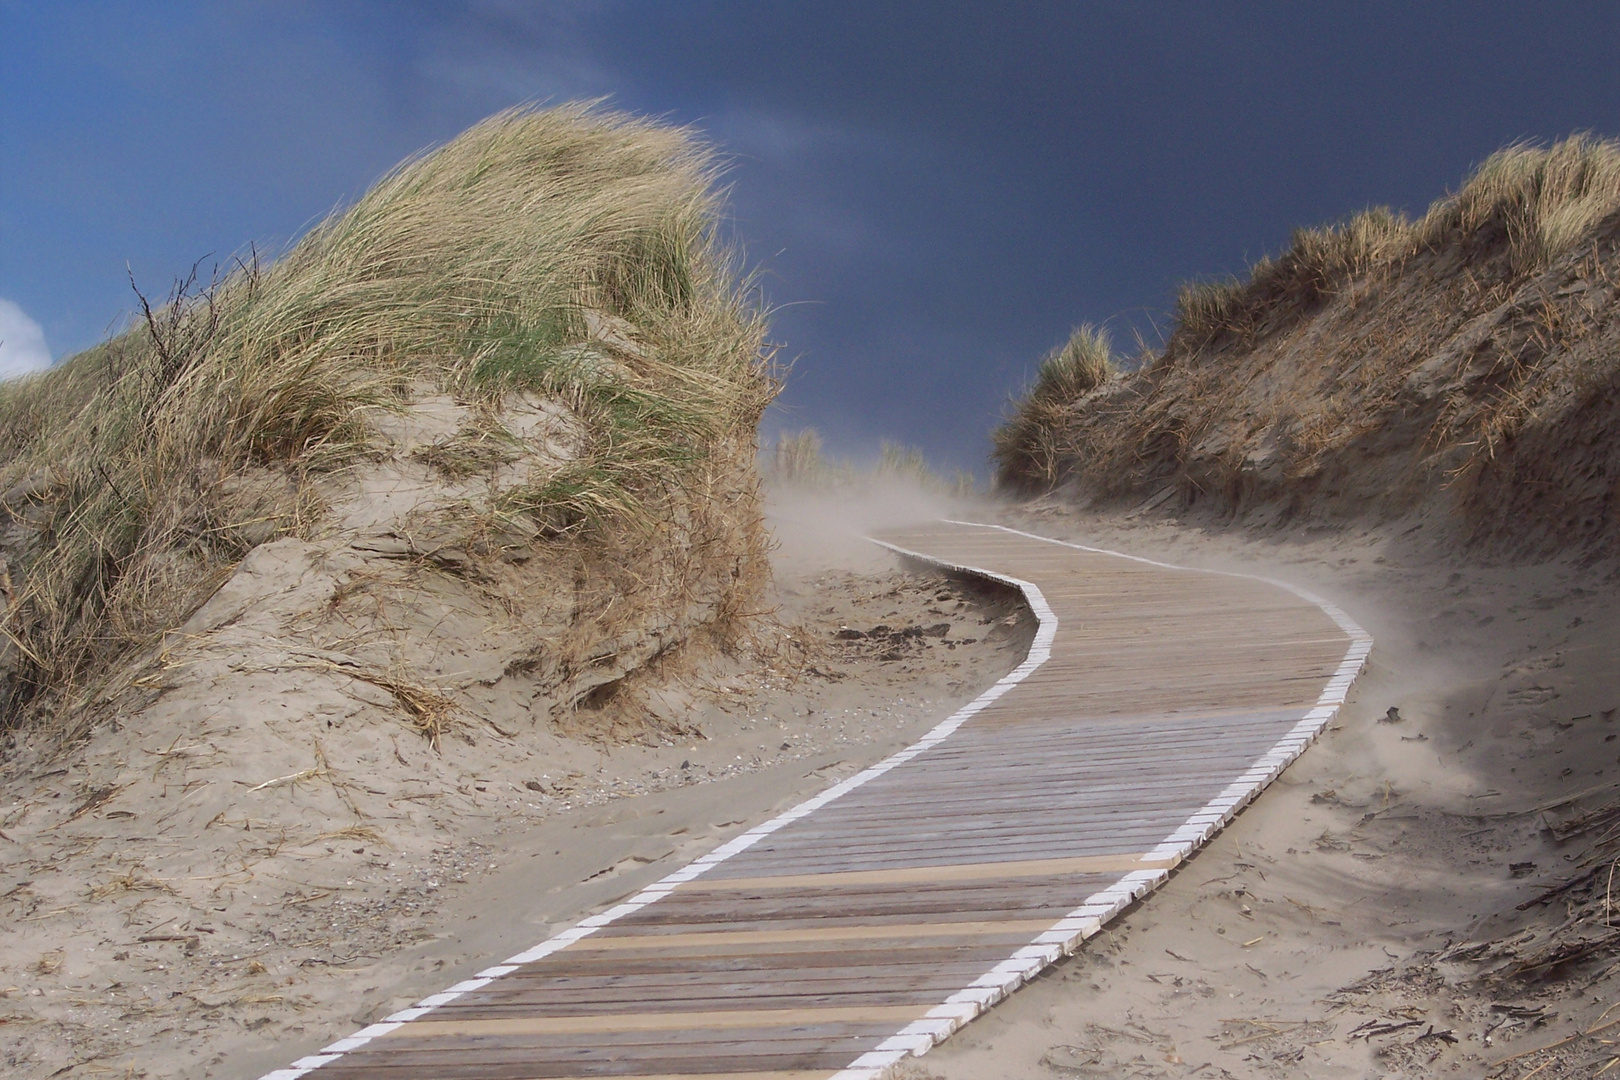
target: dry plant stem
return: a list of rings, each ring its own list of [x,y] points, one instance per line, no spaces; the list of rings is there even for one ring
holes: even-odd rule
[[[1611,912],[1612,888],[1616,866],[1620,864],[1620,858],[1616,858],[1610,865],[1605,891],[1604,908],[1604,926],[1611,926]]]

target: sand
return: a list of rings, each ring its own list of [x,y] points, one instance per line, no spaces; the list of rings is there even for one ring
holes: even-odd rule
[[[517,950],[669,871],[752,823],[905,744],[1019,662],[1029,627],[1011,598],[908,572],[855,534],[939,512],[927,499],[888,495],[853,507],[835,497],[776,506],[778,610],[749,650],[662,673],[607,718],[500,732],[462,717],[434,750],[383,692],[362,711],[320,713],[338,698],[291,699],[238,676],[230,701],[175,710],[190,691],[183,668],[155,706],[55,763],[15,763],[0,792],[0,1056],[12,1076],[255,1077]],[[1087,948],[904,1071],[915,1077],[1378,1076],[1587,1076],[1612,1059],[1607,1024],[1620,994],[1607,952],[1526,978],[1513,964],[1581,934],[1605,938],[1592,885],[1515,909],[1584,871],[1595,835],[1555,843],[1546,826],[1620,799],[1620,623],[1612,565],[1480,566],[1409,526],[1365,533],[1249,534],[1061,512],[1023,513],[981,507],[1036,530],[1192,564],[1262,570],[1332,597],[1375,635],[1377,650],[1337,725],[1221,836]],[[848,633],[950,622],[944,640]],[[244,717],[277,717],[256,737]]]
[[[1022,660],[1034,621],[1012,592],[899,569],[892,557],[841,530],[810,529],[825,508],[810,509],[799,527],[782,524],[771,613],[737,654],[667,665],[616,699],[560,722],[493,707],[499,728],[463,707],[434,748],[387,689],[315,665],[328,658],[288,640],[308,606],[285,600],[225,621],[228,648],[205,632],[170,663],[158,698],[58,760],[13,761],[0,789],[0,1069],[9,1076],[257,1077],[525,947],[720,844],[731,835],[909,743]],[[279,550],[261,549],[222,593],[295,598],[312,580]]]
[[[1591,859],[1590,836],[1559,845],[1545,827],[1580,808],[1620,802],[1620,614],[1613,566],[1557,562],[1533,566],[1478,565],[1412,525],[1358,534],[1244,534],[1051,511],[1008,516],[1034,531],[1203,566],[1260,571],[1307,587],[1341,605],[1376,637],[1375,652],[1336,725],[1223,834],[1079,953],[904,1071],[905,1076],[984,1080],[1006,1077],[1208,1077],[1589,1076],[1615,1061],[1620,995],[1612,953],[1525,976],[1512,974],[1516,959],[1592,930],[1613,850],[1595,862],[1600,878],[1584,929],[1569,922],[1569,894],[1515,909],[1576,875]]]

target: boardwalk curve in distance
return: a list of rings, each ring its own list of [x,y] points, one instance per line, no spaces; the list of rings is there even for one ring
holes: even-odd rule
[[[874,1080],[906,1057],[924,1052],[1082,943],[1133,901],[1151,891],[1298,756],[1335,715],[1371,649],[1371,638],[1336,606],[1285,583],[1229,572],[1190,569],[993,525],[948,521],[873,538],[901,555],[1020,588],[1039,621],[1034,643],[1020,667],[907,748],[744,833],[626,900],[495,966],[264,1078],[275,1080],[558,1080],[581,1077]]]

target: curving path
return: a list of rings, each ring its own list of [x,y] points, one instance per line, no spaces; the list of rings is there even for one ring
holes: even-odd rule
[[[1021,587],[1041,622],[1025,663],[916,744],[744,834],[604,913],[269,1077],[278,1080],[525,1080],[570,1077],[868,1078],[938,1042],[1081,943],[1135,899],[1150,891],[1298,755],[1333,716],[1371,648],[1371,639],[1335,606],[1287,586],[1248,576],[1189,570],[986,525],[946,522],[877,538],[895,551]]]

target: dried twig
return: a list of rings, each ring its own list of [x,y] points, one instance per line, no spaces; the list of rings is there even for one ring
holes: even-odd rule
[[[123,785],[108,785],[99,788],[93,789],[81,803],[61,822],[51,828],[72,822],[106,803],[122,789]]]
[[[249,788],[249,792],[254,792],[282,785],[288,783],[296,783],[300,781],[321,776],[323,771],[319,768],[308,768],[297,772],[277,777]]]

